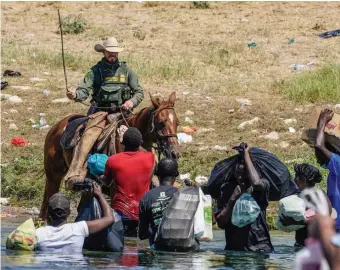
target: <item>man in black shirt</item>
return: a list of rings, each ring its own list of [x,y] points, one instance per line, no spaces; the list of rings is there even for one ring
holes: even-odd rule
[[[260,251],[269,252],[273,251],[273,247],[270,238],[268,226],[266,222],[266,209],[268,205],[269,189],[269,182],[265,179],[261,179],[253,164],[246,144],[240,144],[244,147],[243,151],[244,155],[243,161],[238,166],[235,172],[236,183],[234,185],[231,183],[226,184],[222,187],[221,196],[217,201],[216,211],[215,214],[218,225],[221,229],[225,229],[226,247],[227,250],[249,251]],[[255,200],[261,209],[260,213],[254,222],[243,227],[238,227],[232,224],[231,219],[234,205],[238,198],[247,191]]]
[[[178,190],[173,185],[178,174],[178,165],[176,160],[170,158],[166,158],[161,160],[158,164],[157,169],[155,174],[159,177],[160,186],[156,187],[145,194],[142,198],[139,205],[139,238],[142,240],[149,238],[150,247],[154,244],[155,236],[157,232],[158,228],[163,216],[164,211],[173,195]]]

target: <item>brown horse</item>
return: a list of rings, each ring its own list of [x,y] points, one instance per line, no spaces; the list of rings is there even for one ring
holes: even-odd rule
[[[167,101],[150,95],[152,106],[144,108],[127,120],[128,125],[139,129],[143,137],[143,148],[149,151],[152,151],[153,144],[157,143],[157,149],[168,157],[170,156],[177,157],[176,149],[178,144],[177,137],[177,127],[179,123],[174,107],[176,98],[175,92],[170,95]],[[40,213],[40,218],[47,219],[47,207],[48,201],[51,196],[59,191],[60,185],[63,178],[66,174],[73,155],[73,149],[66,150],[61,147],[60,142],[61,137],[69,119],[75,115],[69,115],[53,126],[48,133],[45,140],[44,151],[44,166],[46,177],[45,191]],[[122,147],[118,139],[116,141],[116,149],[117,153],[122,152]]]

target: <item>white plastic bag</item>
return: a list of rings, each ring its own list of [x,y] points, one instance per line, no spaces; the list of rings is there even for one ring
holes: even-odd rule
[[[287,217],[293,218],[296,222],[301,221],[305,219],[304,215],[306,210],[306,205],[303,199],[300,198],[296,195],[291,195],[280,200],[279,203],[279,214],[276,221],[276,225],[279,230],[286,232],[290,232],[295,231],[301,228],[305,227],[305,225],[292,224],[287,226],[283,225],[281,222],[280,217],[284,218]]]
[[[212,240],[213,238],[212,225],[212,203],[211,196],[209,195],[204,195],[204,194],[201,189],[199,189],[200,197],[200,201],[194,219],[194,233],[196,238],[200,241],[202,241],[207,242]]]
[[[253,197],[248,193],[243,193],[240,197],[236,202],[233,209],[232,216],[232,224],[238,227],[243,227],[254,222],[260,213],[261,210],[259,206]]]

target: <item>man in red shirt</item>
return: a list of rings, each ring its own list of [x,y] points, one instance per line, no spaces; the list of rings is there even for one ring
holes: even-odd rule
[[[123,136],[123,144],[125,147],[125,151],[121,153],[111,156],[107,161],[104,176],[102,180],[107,183],[112,183],[111,188],[111,206],[116,212],[122,216],[125,232],[125,236],[131,236],[136,237],[139,217],[139,202],[143,196],[149,189],[155,161],[153,153],[140,150],[142,142],[142,136],[138,129],[132,127],[127,129]]]

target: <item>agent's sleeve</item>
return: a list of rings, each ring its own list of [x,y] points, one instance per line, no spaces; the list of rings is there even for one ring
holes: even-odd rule
[[[93,89],[94,75],[93,71],[89,71],[84,78],[83,82],[79,85],[76,91],[76,101],[84,101],[93,93]]]
[[[129,72],[128,79],[128,83],[132,90],[133,95],[131,99],[132,103],[133,101],[133,106],[136,107],[141,103],[144,98],[144,91],[142,87],[139,83],[138,77],[136,73],[130,69],[127,71]]]

